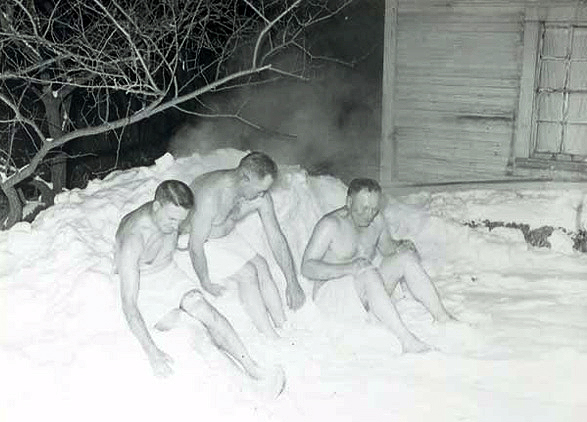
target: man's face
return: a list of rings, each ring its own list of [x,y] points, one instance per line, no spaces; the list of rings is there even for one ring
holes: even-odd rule
[[[274,181],[271,175],[267,175],[263,178],[258,178],[254,173],[248,172],[244,174],[243,194],[245,198],[251,200],[256,198],[262,195],[269,190]]]
[[[368,227],[379,212],[380,208],[380,193],[374,191],[370,192],[366,189],[364,189],[347,198],[347,205],[350,211],[351,218],[357,227]]]
[[[179,226],[187,216],[189,212],[189,210],[171,203],[166,203],[162,204],[155,200],[154,205],[154,215],[156,224],[163,233],[170,234],[179,230]]]

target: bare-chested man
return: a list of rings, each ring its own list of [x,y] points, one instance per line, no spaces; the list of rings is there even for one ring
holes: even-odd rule
[[[168,376],[172,371],[172,358],[156,345],[150,331],[153,327],[164,331],[182,322],[199,322],[205,326],[216,346],[242,365],[246,373],[254,379],[261,380],[270,374],[252,359],[228,320],[206,301],[193,280],[177,267],[172,258],[177,245],[179,227],[194,205],[193,192],[184,182],[168,180],[161,183],[156,190],[154,200],[146,203],[123,217],[116,233],[115,261],[121,284],[122,308],[131,330],[146,353],[156,376]]]
[[[304,276],[315,281],[313,295],[315,299],[325,283],[339,283],[346,276],[351,276],[355,290],[364,307],[371,312],[399,338],[404,352],[428,351],[429,347],[408,330],[401,319],[390,296],[402,276],[413,296],[425,306],[437,321],[447,321],[452,319],[441,302],[437,291],[421,264],[414,244],[407,240],[395,241],[391,236],[383,216],[380,214],[381,188],[374,179],[353,179],[348,188],[346,205],[327,214],[321,218],[315,227],[304,254],[301,269]]]
[[[277,177],[277,166],[269,156],[260,152],[251,152],[242,159],[236,168],[212,171],[198,176],[191,185],[197,204],[189,221],[189,248],[191,261],[203,289],[216,296],[220,295],[226,287],[223,283],[229,278],[237,281],[241,302],[258,330],[273,338],[278,336],[275,327],[281,327],[285,320],[285,316],[279,291],[269,269],[267,261],[252,248],[238,231],[237,223],[246,216],[255,212],[259,215],[272,252],[284,275],[287,284],[285,292],[287,305],[294,310],[302,306],[305,300],[305,295],[298,281],[290,249],[277,220],[269,189]],[[231,260],[231,265],[227,265],[227,260]]]

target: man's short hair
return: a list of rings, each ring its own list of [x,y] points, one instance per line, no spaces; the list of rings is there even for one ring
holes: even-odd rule
[[[263,179],[266,175],[270,175],[275,180],[277,179],[278,169],[276,163],[266,154],[262,152],[254,151],[243,157],[239,163],[238,168],[242,169],[246,169],[253,172],[258,178]]]
[[[374,192],[381,193],[381,187],[377,181],[373,179],[367,178],[355,178],[349,184],[347,192],[347,196],[351,196],[363,190],[367,190],[369,192]]]
[[[159,184],[155,192],[155,200],[162,204],[170,203],[177,206],[187,209],[191,209],[194,205],[194,196],[192,191],[188,185],[178,180],[166,180]]]

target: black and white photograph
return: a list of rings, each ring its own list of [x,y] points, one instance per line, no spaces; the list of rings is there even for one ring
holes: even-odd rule
[[[587,420],[587,0],[1,0],[0,5],[0,422],[28,422],[47,419],[63,422],[203,420],[249,422],[354,421],[441,422],[577,422]]]

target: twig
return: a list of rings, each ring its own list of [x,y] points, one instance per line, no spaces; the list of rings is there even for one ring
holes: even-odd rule
[[[175,108],[184,113],[204,118],[219,119],[225,118],[232,119],[236,120],[261,132],[272,134],[277,136],[282,137],[293,139],[297,139],[299,137],[294,134],[290,134],[268,129],[262,126],[252,122],[239,115],[238,113],[234,114],[220,114],[222,113],[213,114],[201,113],[184,109],[176,105]]]
[[[257,64],[257,59],[260,46],[263,39],[267,33],[281,18],[287,14],[296,7],[298,6],[301,0],[297,0],[285,10],[266,26],[261,32],[257,39],[253,55],[252,64],[252,69],[256,68]]]
[[[117,27],[120,32],[122,32],[127,39],[130,46],[134,51],[138,60],[140,61],[142,66],[149,81],[155,92],[160,92],[142,56],[132,38],[130,35],[119,23],[110,13],[106,7],[98,0],[93,0],[96,5],[103,10],[106,15],[113,23]],[[129,15],[125,15],[126,19],[130,21]]]

